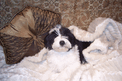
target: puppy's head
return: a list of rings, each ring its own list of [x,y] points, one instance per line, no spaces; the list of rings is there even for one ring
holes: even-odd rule
[[[54,50],[58,52],[66,52],[70,50],[75,44],[75,38],[73,34],[71,33],[69,29],[64,27],[60,25],[56,25],[53,29],[50,30],[48,34],[45,38],[44,41],[45,47],[49,49],[50,50]]]

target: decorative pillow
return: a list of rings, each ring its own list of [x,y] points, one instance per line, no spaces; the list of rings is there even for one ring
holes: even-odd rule
[[[61,20],[61,17],[59,13],[56,13],[48,10],[44,10],[34,7],[26,7],[25,9],[18,13],[8,25],[4,27],[0,30],[0,42],[4,50],[5,57],[7,65],[8,64],[14,64],[20,62],[25,56],[29,56],[34,55],[37,53],[44,47],[43,40],[48,31],[57,24],[60,24]]]

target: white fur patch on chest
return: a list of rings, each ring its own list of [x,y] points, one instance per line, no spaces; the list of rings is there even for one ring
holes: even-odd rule
[[[66,67],[70,66],[75,63],[78,64],[76,63],[80,64],[79,53],[77,49],[77,46],[74,46],[76,47],[72,47],[74,48],[67,52],[57,52],[53,50],[51,50],[48,52],[47,59],[48,57],[47,61],[49,65],[49,67],[53,68],[54,69],[59,71],[59,72],[66,68]]]

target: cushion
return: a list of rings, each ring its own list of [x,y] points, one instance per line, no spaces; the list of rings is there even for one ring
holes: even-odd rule
[[[10,23],[6,26],[1,29],[0,32],[0,44],[2,45],[4,52],[7,65],[8,64],[14,64],[19,62],[26,56],[30,56],[34,55],[40,51],[44,46],[43,41],[45,40],[43,40],[48,31],[57,24],[60,24],[61,20],[61,17],[59,13],[57,13],[47,10],[43,10],[39,8],[35,7],[25,7],[21,12],[17,13]]]

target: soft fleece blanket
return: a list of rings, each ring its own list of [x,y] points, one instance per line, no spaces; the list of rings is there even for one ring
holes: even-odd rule
[[[88,64],[82,65],[77,70],[75,73],[73,73],[72,77],[65,81],[122,81],[122,41],[121,43],[122,37],[122,24],[115,21],[109,18],[96,18],[89,26],[88,31],[85,31],[75,26],[70,26],[69,28],[76,37],[78,39],[82,41],[92,41],[93,43],[87,48],[83,51],[83,53],[85,57],[88,62]],[[8,65],[5,63],[5,59],[2,47],[0,47],[0,81],[44,81],[41,76],[43,75],[43,78],[52,77],[52,78],[56,78],[57,75],[53,76],[45,75],[44,77],[44,71],[48,70],[48,68],[44,67],[47,64],[44,62],[44,58],[46,55],[47,51],[44,47],[39,53],[34,56],[24,58],[20,63],[12,65]],[[56,81],[54,80],[49,80],[52,81]],[[42,68],[43,70],[43,71],[41,70]]]

